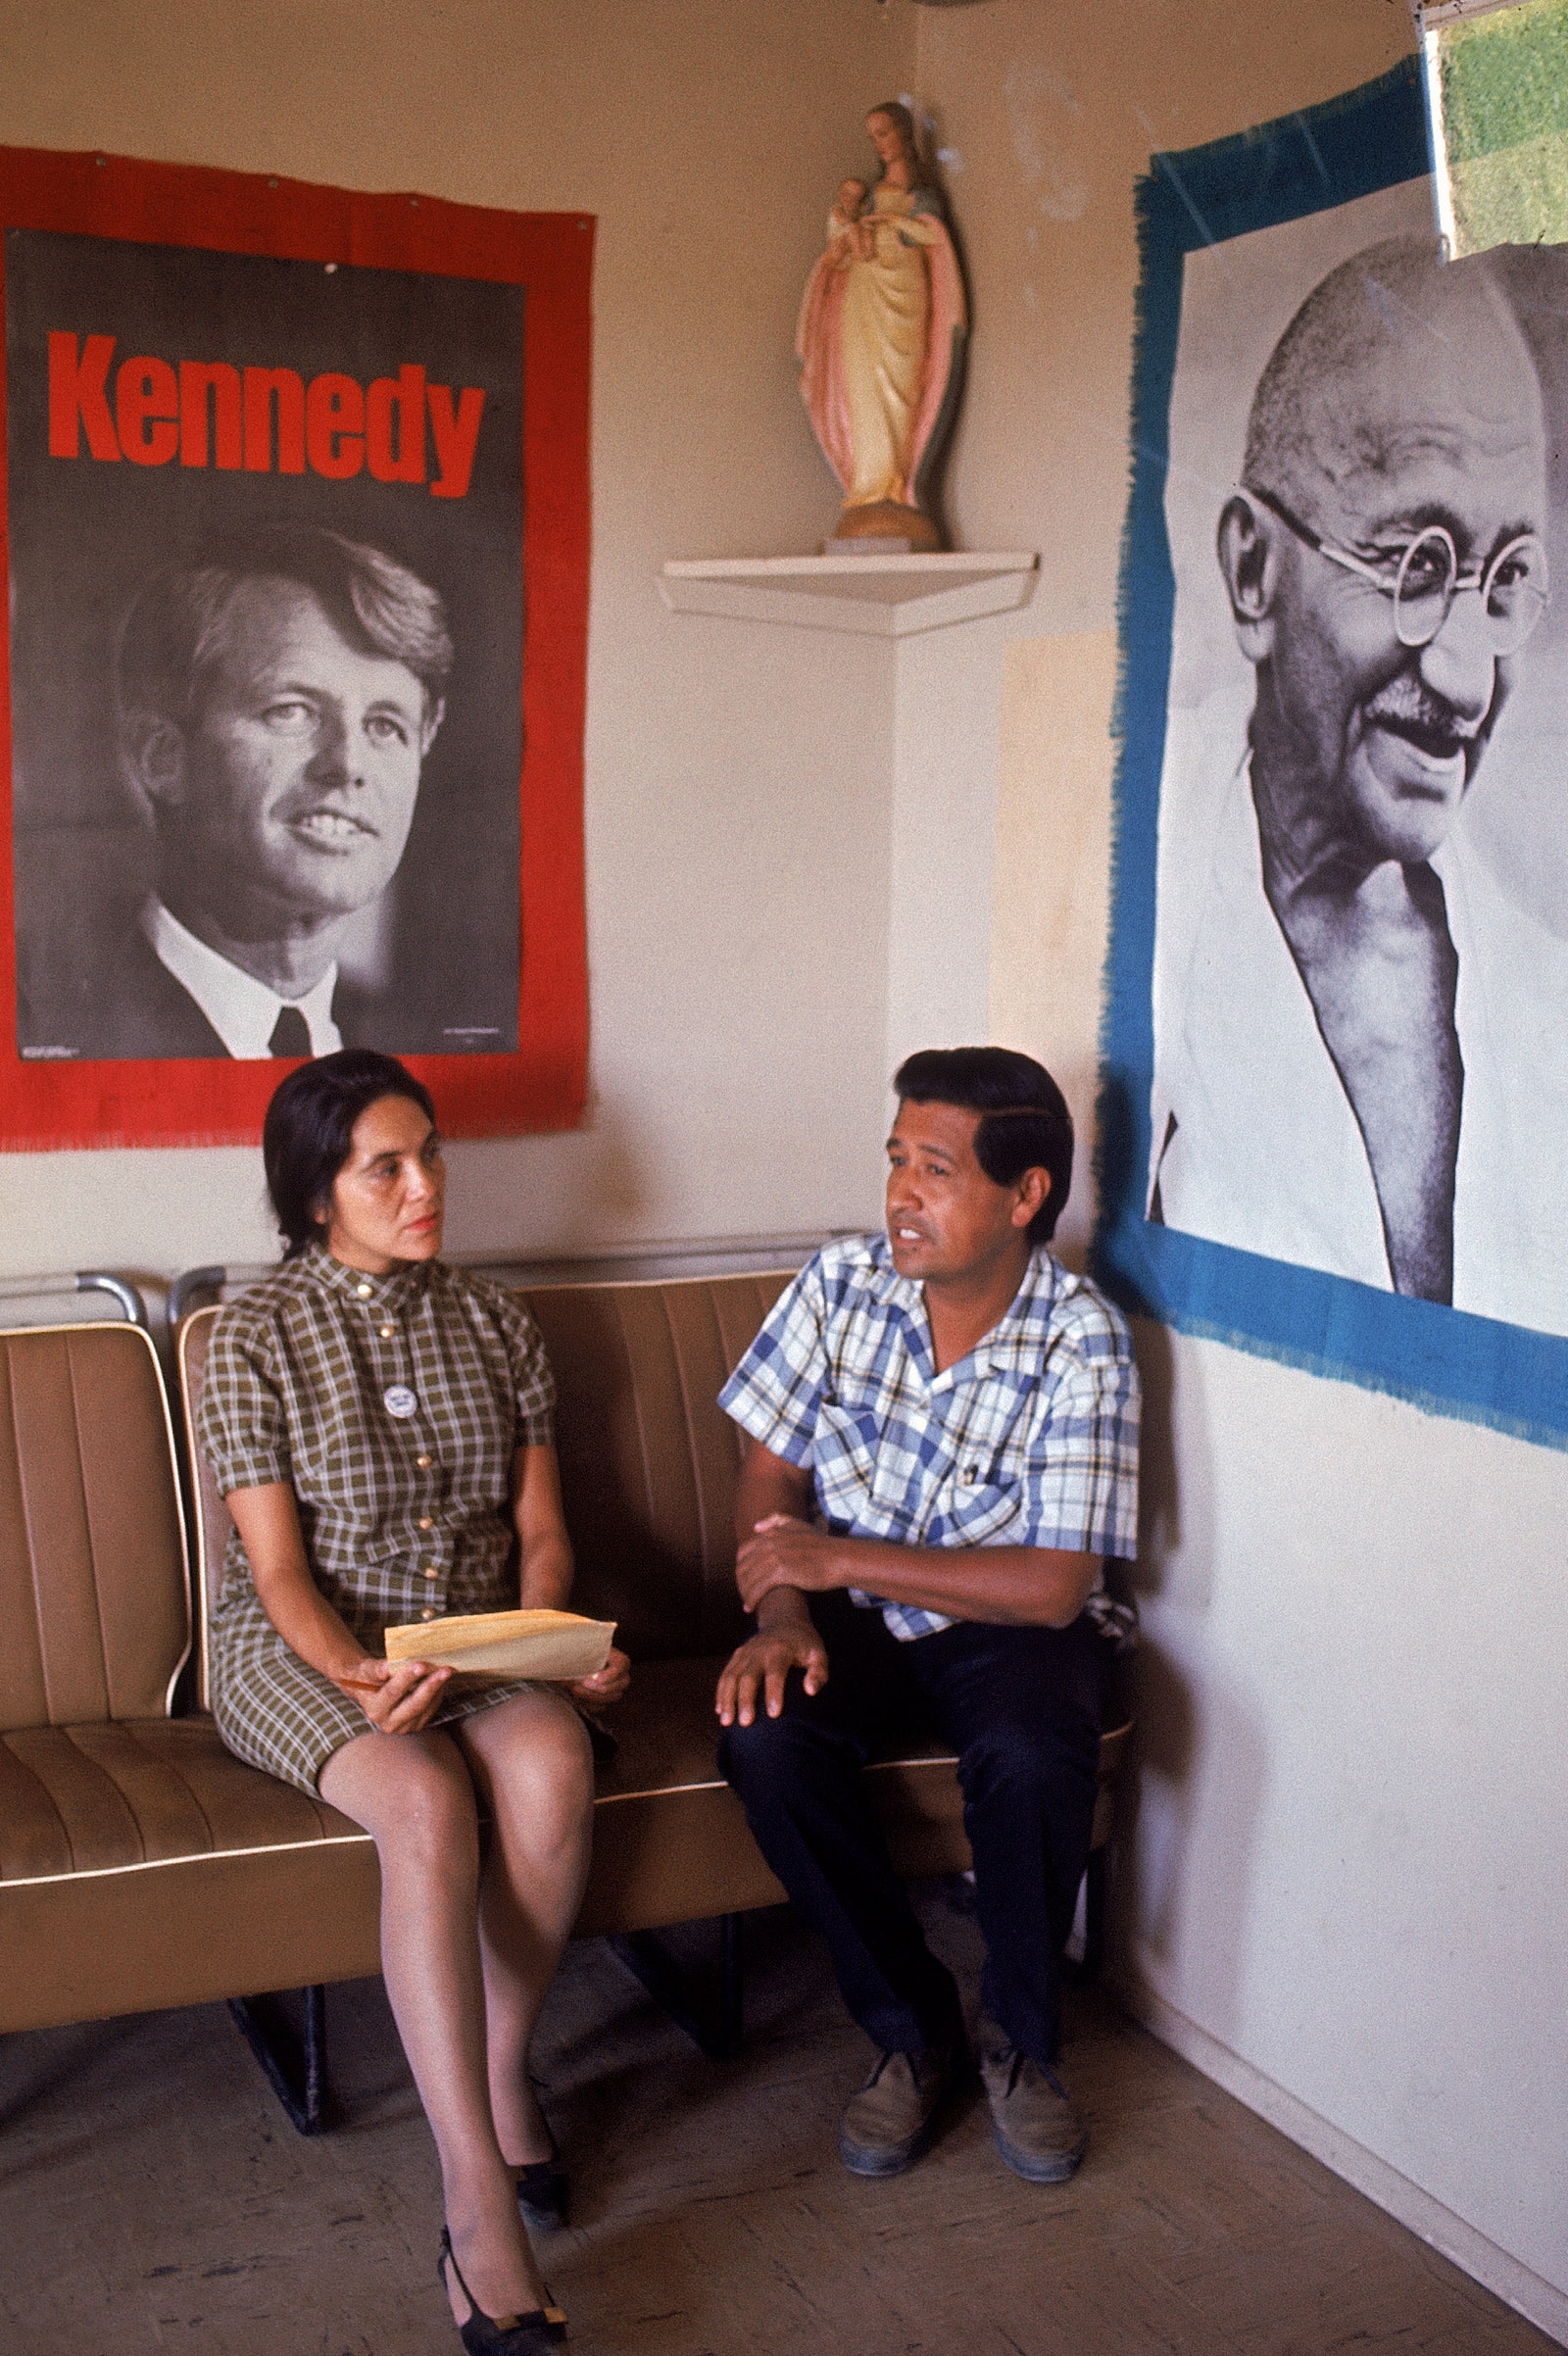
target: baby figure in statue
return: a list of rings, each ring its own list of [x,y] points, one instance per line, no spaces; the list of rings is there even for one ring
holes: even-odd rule
[[[868,258],[869,246],[865,231],[858,228],[868,194],[867,182],[847,176],[840,184],[827,218],[827,250],[837,268],[845,268],[855,257]]]

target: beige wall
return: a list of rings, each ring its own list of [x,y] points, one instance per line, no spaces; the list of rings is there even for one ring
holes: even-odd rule
[[[892,652],[878,641],[669,615],[654,582],[669,557],[807,551],[830,525],[837,502],[797,400],[791,352],[795,308],[859,112],[911,79],[914,26],[907,11],[823,0],[76,0],[59,9],[0,3],[0,141],[192,161],[514,208],[586,210],[598,214],[593,430],[593,572],[586,770],[593,1093],[588,1126],[577,1135],[456,1150],[452,1246],[535,1249],[608,1239],[793,1229],[875,1215],[885,1037]],[[145,1271],[270,1255],[255,1154],[211,1152],[0,1156],[0,1273],[92,1263]]]
[[[1160,2033],[1564,2339],[1568,2339],[1568,2041],[1563,2029],[1568,1781],[1557,1732],[1568,1636],[1568,1458],[1213,1346],[1145,1329],[1139,1339],[1148,1384],[1141,1804],[1120,1896],[1126,1984]],[[977,635],[940,680],[901,667],[898,729],[941,793],[902,767],[894,789],[906,840],[926,843],[924,875],[895,854],[890,1022],[931,985],[899,963],[950,885],[939,866],[943,811],[996,810],[990,1007],[998,1031],[1060,1067],[1082,1118],[1095,1054],[1108,841],[1108,642],[1128,476],[1127,413],[1135,277],[1132,186],[1152,148],[1195,145],[1347,89],[1386,68],[1410,43],[1407,13],[1381,0],[1329,0],[1311,9],[993,0],[981,8],[921,13],[920,87],[961,162],[952,180],[975,293],[975,361],[953,476],[953,509],[965,543],[1039,547],[1044,576],[1032,608]],[[945,976],[950,1007],[973,1004],[976,975]],[[966,953],[985,937],[971,908]]]

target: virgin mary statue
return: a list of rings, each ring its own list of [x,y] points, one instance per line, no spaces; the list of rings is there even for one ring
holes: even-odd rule
[[[871,110],[865,124],[883,168],[869,198],[861,181],[845,180],[828,220],[828,241],[806,285],[796,336],[803,397],[819,444],[844,489],[837,538],[904,538],[914,551],[938,548],[941,536],[923,506],[933,465],[956,405],[967,321],[962,277],[936,190],[920,186],[912,117],[901,103],[887,102]]]

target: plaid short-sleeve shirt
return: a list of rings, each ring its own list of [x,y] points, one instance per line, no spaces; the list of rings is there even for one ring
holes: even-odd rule
[[[312,1575],[366,1649],[379,1652],[383,1629],[395,1623],[506,1608],[517,1602],[512,1497],[515,1450],[552,1442],[554,1386],[541,1339],[523,1303],[500,1287],[435,1260],[369,1277],[314,1246],[229,1305],[215,1323],[197,1422],[200,1446],[222,1493],[282,1481],[293,1490]],[[266,1618],[237,1530],[227,1540],[222,1594],[213,1621],[214,1710],[226,1742],[250,1761],[313,1791],[324,1758],[369,1723],[354,1702],[290,1651]],[[434,1724],[476,1706],[470,1697],[445,1704]]]
[[[1140,1394],[1127,1322],[1096,1289],[1037,1246],[1011,1306],[967,1357],[937,1374],[921,1288],[896,1271],[885,1235],[836,1241],[810,1261],[781,1298],[718,1399],[726,1413],[773,1452],[813,1472],[817,1509],[827,1528],[844,1535],[920,1546],[1031,1546],[1131,1559],[1135,1555]],[[911,1640],[953,1624],[949,1616],[851,1592],[854,1600],[880,1608],[894,1636]]]

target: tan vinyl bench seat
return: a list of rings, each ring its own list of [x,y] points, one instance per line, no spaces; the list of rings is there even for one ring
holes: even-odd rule
[[[365,1835],[333,1811],[247,1769],[224,1750],[210,1720],[168,1715],[191,1643],[190,1594],[172,1429],[161,1370],[146,1331],[119,1322],[0,1333],[0,2032],[300,1985],[300,1924],[311,1925],[305,1953],[338,1977],[376,1969],[374,1858]]]
[[[311,1976],[325,1980],[364,1976],[380,1969],[375,1926],[378,1883],[373,1846],[363,1830],[318,1800],[247,1767],[224,1748],[210,1718],[192,1716],[19,1730],[0,1736],[0,1953],[5,1959],[0,2024],[12,2031],[300,1986],[300,1924],[309,1923]]]
[[[330,1807],[231,1757],[207,1713],[207,1624],[229,1520],[205,1467],[191,1461],[199,1539],[194,1630],[173,1440],[162,1375],[146,1333],[119,1323],[0,1334],[0,2032],[293,1988],[309,1990],[304,2109],[246,2006],[241,2019],[300,2125],[318,2119],[320,1986],[378,1969],[378,1872],[369,1837]],[[728,1922],[784,1898],[716,1766],[713,1690],[720,1665],[746,1626],[733,1582],[733,1501],[740,1442],[714,1399],[787,1275],[532,1288],[527,1294],[557,1372],[563,1493],[579,1567],[574,1603],[617,1623],[635,1667],[630,1696],[608,1717],[617,1745],[598,1769],[594,1862],[577,1931],[615,1937],[634,1964],[659,1927],[717,1916]],[[956,1872],[969,1863],[954,1758],[934,1745],[872,1766],[869,1785],[899,1869],[909,1875]],[[199,1309],[182,1321],[176,1345],[188,1440],[215,1309]],[[1102,1864],[1124,1728],[1103,1738],[1095,1841]],[[196,1709],[168,1714],[194,1640]]]

